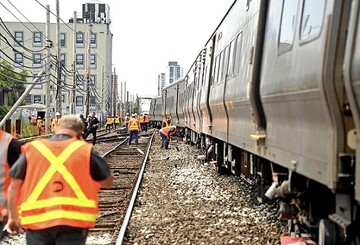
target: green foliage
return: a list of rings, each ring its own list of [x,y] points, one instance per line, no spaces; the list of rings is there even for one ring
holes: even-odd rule
[[[9,111],[11,107],[10,106],[2,105],[4,106],[0,106],[0,119],[4,118],[5,116]]]
[[[11,78],[22,81],[26,81],[27,72],[23,70],[20,72],[16,73],[13,66],[4,60],[0,60],[0,87],[4,87],[13,89],[19,91],[26,89],[24,83],[15,81]]]

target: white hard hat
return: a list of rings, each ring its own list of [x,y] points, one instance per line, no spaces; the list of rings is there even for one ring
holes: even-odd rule
[[[57,116],[60,116],[60,113],[58,112],[57,111],[55,115]]]

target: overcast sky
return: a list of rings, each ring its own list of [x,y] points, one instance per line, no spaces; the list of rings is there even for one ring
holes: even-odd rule
[[[157,75],[165,71],[168,61],[176,61],[187,71],[194,60],[231,5],[235,0],[110,0],[94,1],[72,0],[60,0],[60,17],[67,22],[73,15],[74,11],[81,13],[83,3],[90,2],[108,3],[110,7],[110,18],[112,22],[110,28],[113,35],[113,63],[119,78],[119,82],[127,81],[127,89],[130,94],[142,96],[152,96],[157,95]],[[34,0],[0,0],[11,11],[17,14],[20,21],[26,21],[9,3],[9,1],[14,5],[32,22],[45,22],[46,18],[45,10]],[[6,21],[17,21],[13,16],[0,5],[0,16]],[[37,0],[44,5],[49,4],[51,11],[55,13],[56,0]],[[56,22],[55,17],[51,15],[51,22]]]

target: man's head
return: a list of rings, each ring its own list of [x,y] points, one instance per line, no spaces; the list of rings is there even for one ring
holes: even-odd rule
[[[94,112],[92,112],[92,117],[95,117],[96,115],[96,113]]]
[[[74,137],[75,136],[80,136],[82,133],[83,126],[81,120],[74,115],[66,115],[61,118],[60,118],[57,126],[55,130],[55,134],[68,134]]]

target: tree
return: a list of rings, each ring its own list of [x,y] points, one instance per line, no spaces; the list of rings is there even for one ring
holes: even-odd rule
[[[0,63],[0,118],[4,117],[19,97],[25,90],[25,84],[21,81],[26,81],[27,72],[25,71],[15,72],[13,66],[4,60],[1,60]],[[5,96],[4,95],[6,92],[8,98],[7,105],[4,105],[4,100]]]
[[[0,60],[0,87],[5,88],[7,89],[3,89],[11,92],[6,92],[8,95],[8,103],[10,106],[14,104],[19,97],[21,93],[23,93],[25,89],[25,85],[24,83],[26,80],[27,72],[23,70],[19,72],[15,72],[13,66],[4,60]]]

